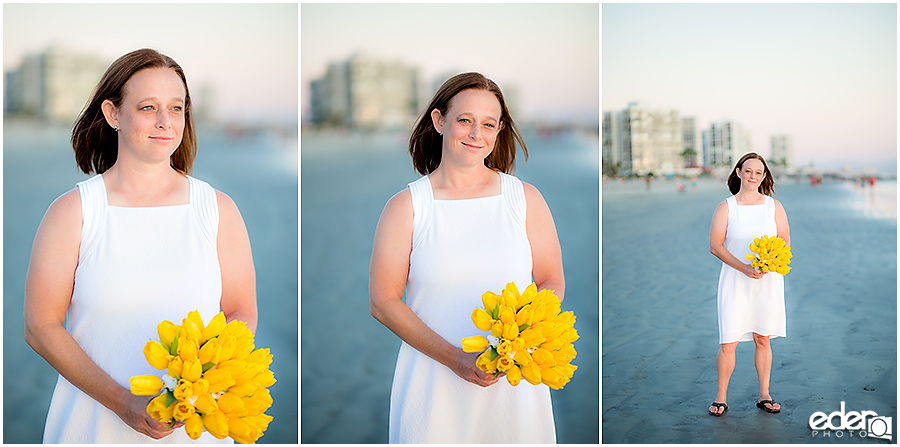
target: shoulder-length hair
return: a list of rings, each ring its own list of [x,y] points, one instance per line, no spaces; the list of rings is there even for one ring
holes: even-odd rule
[[[85,107],[74,123],[71,140],[78,166],[85,174],[96,173],[101,174],[113,166],[117,160],[118,150],[117,132],[108,125],[101,106],[105,100],[109,100],[119,109],[125,94],[124,87],[127,81],[138,71],[149,68],[169,68],[176,72],[183,82],[185,93],[185,124],[181,143],[170,158],[170,165],[176,170],[186,175],[190,175],[197,150],[196,136],[191,109],[191,100],[186,78],[182,69],[173,59],[152,49],[139,49],[122,56],[112,63],[102,77]]]
[[[521,147],[527,162],[528,156],[527,147],[510,114],[499,86],[494,82],[476,71],[456,75],[447,80],[438,90],[415,124],[409,140],[409,151],[415,168],[422,176],[431,173],[440,165],[442,153],[442,137],[434,127],[430,114],[436,108],[444,117],[448,111],[450,102],[459,92],[469,89],[485,90],[494,94],[501,106],[500,128],[495,141],[493,151],[484,159],[485,166],[511,175],[515,171],[516,141]]]
[[[742,169],[745,161],[751,159],[757,159],[763,164],[765,177],[760,185],[759,190],[763,195],[775,196],[775,183],[771,172],[762,156],[753,152],[751,152],[742,156],[739,160],[729,176],[727,182],[728,188],[732,194],[737,194],[740,190],[741,184],[741,180],[737,173],[737,171]]]

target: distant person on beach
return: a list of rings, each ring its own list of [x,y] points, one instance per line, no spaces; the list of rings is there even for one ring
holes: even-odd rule
[[[727,184],[732,195],[718,205],[713,216],[710,232],[710,252],[722,261],[717,298],[720,346],[716,358],[718,389],[716,397],[708,410],[710,415],[721,416],[727,410],[726,397],[728,384],[735,365],[735,351],[739,341],[755,341],[755,362],[759,383],[758,408],[770,413],[779,413],[781,406],[772,399],[769,390],[772,356],[770,338],[786,336],[784,293],[784,276],[778,273],[765,273],[758,271],[745,261],[745,255],[750,254],[749,246],[754,239],[764,235],[781,237],[789,247],[790,234],[787,216],[781,203],[773,198],[775,185],[770,171],[762,156],[751,152],[741,157],[728,179]]]
[[[255,275],[248,235],[239,210],[229,197],[190,175],[197,148],[191,100],[183,69],[172,59],[148,48],[125,54],[110,65],[74,126],[71,139],[78,167],[86,174],[97,173],[51,203],[35,236],[25,287],[25,339],[59,374],[44,429],[44,443],[149,443],[162,438],[169,443],[192,443],[186,432],[153,419],[146,409],[153,396],[131,395],[130,377],[160,373],[145,360],[143,351],[146,341],[157,338],[157,325],[167,319],[179,325],[189,312],[197,309],[206,323],[222,310],[228,321],[241,320],[254,332],[257,322]],[[232,443],[203,432],[197,443]]]
[[[460,339],[473,335],[472,310],[482,306],[481,295],[488,290],[498,291],[513,281],[521,291],[533,281],[539,290],[551,289],[562,299],[565,287],[560,247],[551,211],[536,188],[513,177],[517,141],[527,159],[527,148],[512,119],[499,86],[479,73],[464,73],[450,78],[441,86],[415,125],[408,146],[416,170],[424,176],[388,200],[376,229],[370,268],[369,290],[371,315],[402,339],[391,392],[389,442],[394,443],[556,443],[549,387],[543,384],[514,386],[476,367],[477,353],[464,353]]]

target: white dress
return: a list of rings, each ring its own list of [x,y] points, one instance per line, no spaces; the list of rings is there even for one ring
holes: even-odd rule
[[[753,279],[723,262],[720,274],[717,297],[719,330],[719,344],[740,341],[752,341],[752,332],[773,338],[786,336],[786,327],[784,297],[784,276],[774,272],[767,273],[760,279]],[[748,262],[744,256],[751,253],[749,246],[754,239],[766,235],[770,237],[777,236],[777,226],[775,220],[775,200],[767,195],[763,204],[755,205],[738,205],[733,195],[726,200],[728,208],[728,221],[724,247],[741,262]]]
[[[481,295],[488,290],[498,293],[510,282],[515,282],[521,293],[532,281],[532,258],[525,228],[525,197],[522,183],[514,177],[501,173],[501,195],[461,200],[435,200],[428,176],[409,184],[414,212],[413,241],[406,294],[407,304],[426,325],[454,346],[461,347],[461,338],[486,334],[475,327],[471,319],[472,310],[482,305]],[[555,443],[555,430],[549,388],[543,384],[535,386],[524,380],[514,388],[503,378],[494,385],[484,388],[461,379],[453,371],[403,342],[400,347],[391,393],[389,439],[390,443]]]
[[[131,376],[164,373],[150,366],[143,355],[143,347],[148,340],[158,339],[157,324],[165,319],[180,324],[190,311],[198,309],[205,325],[219,312],[221,293],[221,276],[216,247],[218,212],[215,192],[208,184],[190,177],[190,204],[154,207],[129,207],[109,206],[102,174],[78,184],[83,218],[79,256],[73,292],[66,319],[66,329],[94,362],[120,385],[129,390]],[[59,376],[48,414],[44,432],[44,443],[232,443],[232,439],[218,440],[205,431],[199,440],[193,442],[182,427],[158,442],[133,430],[114,413]]]

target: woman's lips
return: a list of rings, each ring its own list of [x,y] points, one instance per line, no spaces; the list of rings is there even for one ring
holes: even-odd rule
[[[462,144],[467,147],[471,149],[473,149],[478,150],[482,148],[479,146],[477,146],[463,142]]]

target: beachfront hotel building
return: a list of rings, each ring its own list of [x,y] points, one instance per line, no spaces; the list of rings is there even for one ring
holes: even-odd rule
[[[359,54],[355,54],[346,60],[329,64],[325,76],[311,82],[311,121],[316,124],[325,125],[347,126],[355,128],[408,128],[414,122],[418,112],[418,71],[397,60],[382,60]]]
[[[82,110],[109,63],[94,55],[80,53],[57,47],[52,47],[42,52],[26,55],[21,65],[5,74],[4,116],[24,116],[62,123],[71,124]]]
[[[737,122],[729,120],[711,123],[709,129],[702,131],[702,137],[704,165],[715,170],[720,167],[729,170],[743,154],[752,150],[752,133]]]
[[[695,117],[682,117],[682,150],[681,154],[684,161],[683,168],[692,168],[697,167],[697,163],[698,157],[701,153],[702,149],[698,143],[696,123]]]
[[[792,136],[787,134],[771,135],[771,149],[769,163],[774,166],[782,168],[782,170],[789,172],[794,170],[793,147]]]
[[[617,175],[646,175],[652,173],[656,175],[665,175],[684,172],[682,121],[678,109],[660,109],[652,108],[633,102],[625,110],[604,112],[603,122],[602,153],[605,174],[615,170]]]

